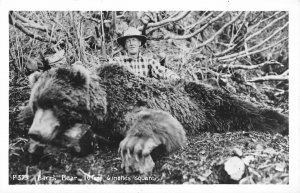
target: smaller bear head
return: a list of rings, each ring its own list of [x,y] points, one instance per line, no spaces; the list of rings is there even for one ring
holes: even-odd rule
[[[90,95],[89,91],[90,87],[90,72],[81,65],[73,65],[73,67],[52,69],[44,73],[36,72],[29,77],[30,84],[32,89],[29,103],[34,115],[34,119],[28,133],[30,138],[45,143],[50,143],[60,134],[71,128],[74,124],[79,123],[83,124],[87,122],[90,111]]]

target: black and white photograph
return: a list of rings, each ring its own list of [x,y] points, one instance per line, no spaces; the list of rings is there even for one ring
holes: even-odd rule
[[[7,135],[8,159],[6,180],[9,186],[68,185],[101,185],[96,188],[108,185],[124,185],[166,185],[210,186],[221,184],[236,187],[247,185],[283,185],[283,190],[293,182],[290,176],[294,169],[290,166],[291,148],[290,135],[298,128],[291,128],[291,100],[290,71],[291,65],[299,65],[291,62],[291,40],[291,12],[287,9],[230,10],[204,9],[199,6],[189,10],[173,9],[146,10],[116,9],[66,10],[38,9],[34,10],[10,9],[6,11],[8,31],[7,61],[2,65],[8,66],[8,103],[9,109]]]

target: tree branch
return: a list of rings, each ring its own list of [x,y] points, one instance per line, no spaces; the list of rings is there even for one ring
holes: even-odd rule
[[[31,23],[32,21],[20,15],[14,11],[12,11],[12,13],[15,17],[15,18],[20,20],[25,23]]]
[[[45,32],[50,35],[53,32],[48,28],[32,21],[22,16],[15,12],[12,12],[16,19],[17,19],[23,22],[22,25],[25,27],[36,29],[41,31]]]
[[[278,29],[270,36],[258,44],[252,47],[247,50],[249,52],[254,49],[257,48],[262,45],[273,37],[282,30],[288,26],[289,22],[287,22],[284,26]],[[240,56],[246,53],[244,52],[246,51],[242,51],[242,52],[237,53],[225,56],[219,58],[219,60],[226,60],[234,57],[239,58],[244,56]],[[288,39],[286,38],[283,39],[278,42],[274,44],[276,44],[276,45],[280,42],[282,41]],[[252,52],[252,54],[255,53],[257,53],[257,51],[253,51],[255,52]],[[262,51],[266,49],[261,49],[263,50],[259,50]],[[269,45],[268,49],[270,47]],[[273,47],[272,45],[271,47]]]
[[[186,27],[185,30],[189,30],[193,28],[197,25],[203,23],[203,22],[214,14],[214,12],[210,12],[210,13],[206,15],[206,16],[202,18],[197,22]]]
[[[255,24],[251,26],[249,26],[248,34],[250,32],[257,27],[262,23],[270,19],[280,13],[282,12],[279,11],[277,12],[271,16],[267,18],[261,20]]]
[[[284,76],[289,75],[289,69],[287,70],[280,75]]]
[[[176,17],[172,17],[172,16],[165,20],[159,21],[161,22],[151,23],[147,26],[148,30],[147,29],[146,34],[148,34],[164,26],[169,24],[171,22],[175,22],[181,19],[182,19],[187,16],[190,12],[184,12],[184,13]],[[137,28],[140,30],[142,30],[143,27],[139,27],[141,28]],[[153,25],[155,24],[160,24],[158,25]],[[177,13],[176,15],[178,15]]]
[[[91,17],[89,17],[85,15],[80,11],[79,12],[79,13],[84,19],[92,21],[98,24],[101,24],[101,21],[95,18]]]
[[[243,22],[240,26],[238,30],[235,34],[235,35],[232,36],[229,45],[228,43],[228,48],[226,50],[219,52],[213,55],[216,57],[220,57],[223,56],[236,48],[245,37],[245,33],[243,36],[239,41],[234,44],[233,43],[236,39],[239,34],[240,36],[240,31],[241,31],[243,26],[245,25],[246,19],[249,13],[250,12],[246,12],[245,15]],[[247,47],[247,44],[244,45]]]
[[[271,61],[267,61],[256,65],[250,66],[242,65],[238,65],[226,64],[220,65],[221,69],[225,69],[229,68],[232,69],[236,69],[251,70],[260,68],[271,65],[280,65],[282,68],[284,65],[276,61],[272,60]]]
[[[272,81],[288,81],[289,79],[289,77],[287,76],[278,75],[280,76],[273,75],[268,76],[260,77],[245,81],[248,82],[257,82]]]
[[[51,43],[56,44],[56,39],[49,37],[50,38],[45,38],[36,34],[33,33],[25,28],[21,23],[17,21],[12,18],[11,14],[9,14],[10,19],[9,22],[10,24],[14,26],[25,34],[32,38],[36,39],[43,42],[47,42],[51,41]]]
[[[288,39],[289,38],[285,38],[269,46],[262,49],[251,52],[241,52],[239,53],[244,55],[239,55],[235,57],[231,57],[228,59],[224,59],[218,58],[218,60],[227,61],[232,61],[237,59],[243,57],[255,54],[261,52],[262,52],[271,48],[284,41]],[[231,55],[235,55],[237,54],[233,54]]]
[[[173,18],[179,15],[180,13],[180,11],[177,11],[177,12],[170,16],[170,18]]]
[[[266,29],[270,27],[275,23],[280,20],[286,17],[288,15],[286,14],[285,14],[280,17],[274,20],[264,27],[256,32],[252,34],[245,39],[245,41],[247,41],[253,37],[259,34]]]
[[[166,19],[159,22],[154,23],[150,23],[148,26],[149,28],[151,27],[155,27],[171,22],[175,22],[182,19],[188,15],[191,11],[185,11],[187,12],[182,12],[182,13],[175,17]]]
[[[222,33],[225,28],[235,22],[243,13],[242,11],[241,13],[240,13],[229,22],[227,23],[220,29],[210,38],[201,44],[196,47],[197,48],[198,48],[202,47],[206,45],[212,41],[219,35]]]
[[[156,30],[165,26],[166,25],[168,25],[168,23],[165,23],[165,24],[155,27],[151,28],[146,31],[146,34],[148,34]],[[166,30],[160,29],[164,32],[169,32]]]
[[[245,11],[245,17],[244,15],[243,23],[239,25],[239,28],[235,34],[231,36],[231,38],[229,44],[232,44],[240,34],[240,32],[245,25],[246,27],[246,19],[249,14],[248,10],[246,13]],[[242,39],[244,39],[245,35],[244,34]],[[234,30],[231,31],[234,32]]]
[[[273,21],[263,28],[259,30],[253,34],[249,36],[245,39],[245,51],[236,54],[240,54],[247,53],[255,48],[259,47],[261,45],[267,41],[274,36],[285,27],[285,26],[280,30],[276,32],[267,38],[266,40],[255,46],[250,48],[248,48],[246,41],[259,34],[263,31],[271,26],[278,21],[286,16],[288,14],[285,14]],[[221,52],[214,54],[215,57],[219,57],[223,56],[236,47],[236,45],[234,45]],[[270,17],[263,20],[271,19],[270,18],[276,15],[281,12],[278,12],[276,13]],[[249,29],[248,31],[245,36],[249,33]]]
[[[250,51],[254,49],[259,47],[272,38],[278,33],[280,32],[289,25],[289,23],[288,21],[285,25],[275,31],[272,35],[268,36],[268,38],[267,38],[258,44],[248,49],[250,50],[247,51]]]
[[[208,22],[208,23],[201,27],[201,28],[190,34],[179,36],[180,35],[176,35],[169,33],[165,30],[166,34],[167,32],[167,37],[166,35],[165,39],[169,39],[170,37],[170,39],[181,40],[190,38],[196,35],[201,32],[205,29],[211,24],[223,16],[226,12],[223,12],[221,13],[217,16],[209,21]]]
[[[101,14],[101,21],[102,25],[101,23],[102,36],[102,40],[101,44],[102,50],[101,48],[102,54],[102,56],[106,58],[107,57],[106,52],[106,47],[105,40],[106,42],[105,37],[104,27],[103,16],[102,11],[100,12]]]

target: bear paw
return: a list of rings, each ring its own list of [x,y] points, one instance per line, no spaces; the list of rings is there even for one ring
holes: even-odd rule
[[[150,174],[152,171],[155,165],[150,154],[152,150],[159,146],[161,142],[152,137],[148,137],[142,136],[144,137],[134,136],[128,136],[120,143],[119,152],[120,152],[122,161],[121,168],[125,170],[126,173],[131,173]]]

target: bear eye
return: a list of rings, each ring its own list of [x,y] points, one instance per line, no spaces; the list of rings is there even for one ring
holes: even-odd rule
[[[50,103],[46,103],[43,105],[44,109],[52,109],[53,107],[54,106]]]
[[[52,109],[53,107],[53,102],[50,100],[44,100],[39,102],[39,107],[43,109]]]

